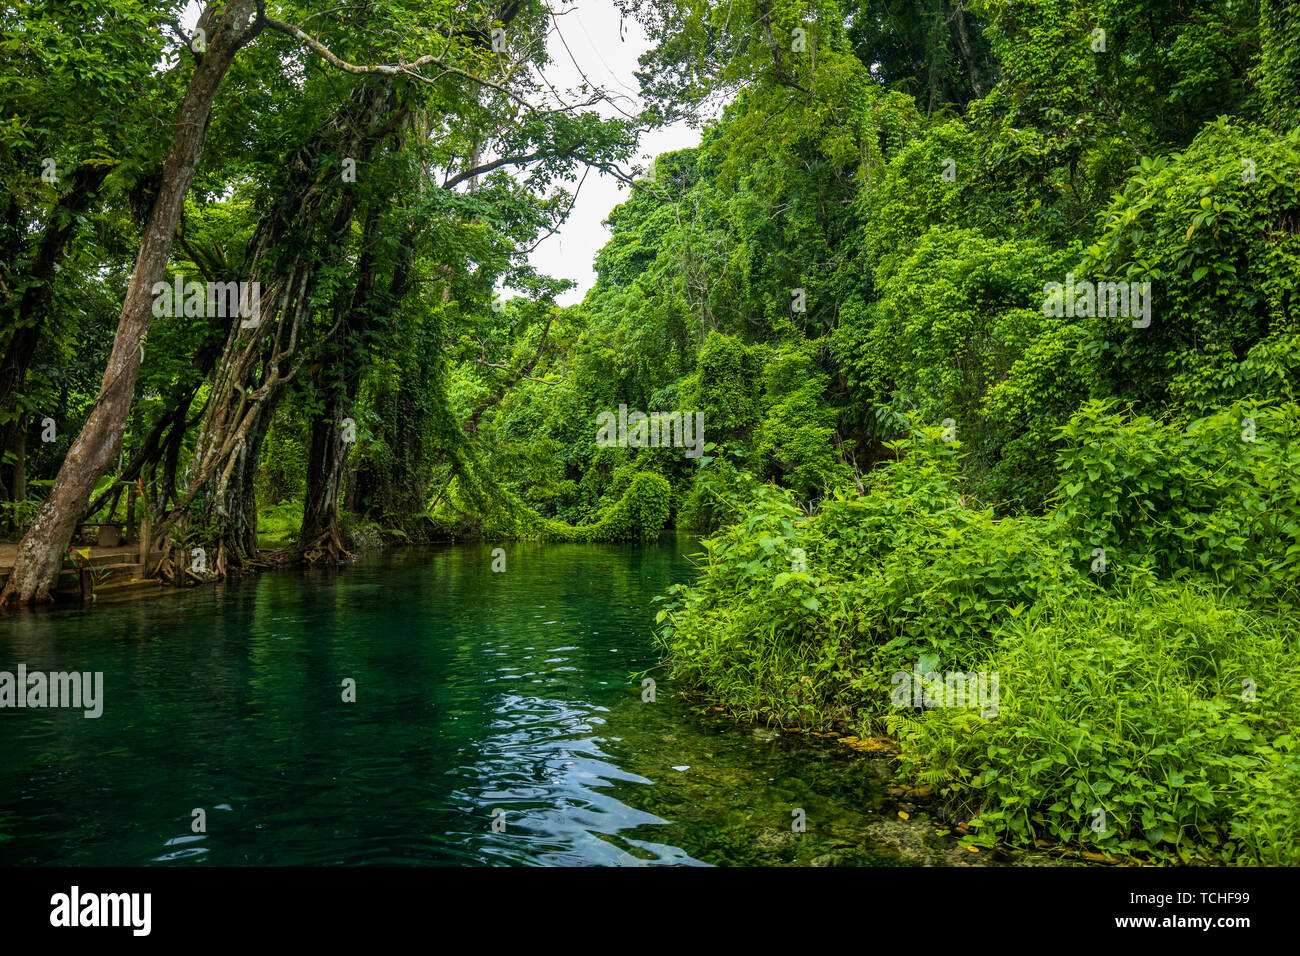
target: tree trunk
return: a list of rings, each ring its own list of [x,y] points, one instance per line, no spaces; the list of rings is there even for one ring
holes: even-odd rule
[[[52,603],[50,588],[59,573],[64,554],[96,482],[118,456],[146,336],[152,317],[153,287],[164,275],[184,201],[200,160],[214,102],[223,79],[239,50],[260,32],[255,0],[227,0],[207,6],[197,22],[208,38],[205,52],[200,55],[179,110],[172,147],[164,164],[160,189],[152,207],[119,320],[119,324],[96,404],[64,460],[49,496],[19,547],[16,562],[0,598],[0,604]]]
[[[360,196],[355,189],[339,189],[337,168],[320,162],[321,155],[332,154],[368,161],[381,141],[391,133],[397,97],[392,80],[372,80],[359,84],[316,134],[289,160],[283,199],[263,215],[254,240],[253,277],[263,288],[259,323],[245,330],[238,320],[232,323],[187,472],[186,491],[156,533],[185,521],[191,501],[201,500],[211,550],[227,559],[213,565],[222,573],[256,554],[256,518],[252,491],[256,454],[250,454],[250,442],[259,445],[271,418],[267,412],[302,365],[306,346],[325,346],[335,330],[317,336],[317,342],[302,342],[310,328],[310,301],[321,265],[338,261],[346,247]]]
[[[192,557],[186,549],[193,545],[202,545],[206,555],[204,574],[223,579],[234,573],[267,566],[259,557],[255,480],[262,446],[273,408],[262,409],[266,414],[251,414],[241,430],[240,440],[234,443],[229,454],[221,459],[225,467],[216,486],[204,503],[205,520],[211,533],[199,541],[194,540],[180,548],[176,536],[168,535],[168,529],[185,526],[185,515],[194,496],[189,494],[150,531],[163,555],[155,571],[156,575],[165,581],[176,582],[184,579]],[[208,486],[205,480],[199,487]]]
[[[347,417],[350,405],[349,397],[340,390],[333,394],[327,406],[325,416],[311,422],[310,447],[306,473],[306,489],[298,549],[307,564],[324,563],[336,564],[350,557],[343,544],[339,527],[339,505],[344,477],[348,446],[341,423]]]
[[[317,375],[318,387],[327,394],[324,415],[313,419],[311,426],[303,513],[297,550],[304,562],[337,564],[352,557],[343,545],[339,523],[339,505],[345,479],[349,438],[343,422],[348,417],[360,383],[366,344],[362,336],[377,324],[375,295],[376,272],[375,251],[379,238],[379,217],[373,208],[367,215],[363,232],[363,247],[356,270],[356,278],[349,301],[344,306],[344,335],[331,345]],[[408,290],[409,245],[393,275],[388,306],[395,306]]]
[[[967,68],[973,98],[982,98],[986,92],[986,87],[980,61],[980,53],[976,51],[970,35],[970,29],[964,7],[965,0],[959,0],[954,6],[950,22],[953,28],[953,35],[960,55]],[[960,102],[964,103],[972,97],[963,96]]]
[[[259,558],[255,480],[261,450],[272,415],[272,408],[264,407],[261,414],[246,434],[245,441],[218,506],[222,514],[225,532],[217,542],[217,559],[213,569],[219,577],[226,577],[234,570],[245,570],[255,566],[263,566]]]
[[[432,468],[425,445],[428,417],[427,402],[419,397],[435,394],[440,386],[435,380],[436,372],[427,354],[418,353],[413,363],[400,367],[397,386],[391,391],[375,398],[376,411],[386,406],[388,414],[377,413],[381,439],[391,451],[383,463],[363,462],[354,474],[349,501],[353,510],[381,523],[391,520],[392,515],[424,515],[427,503],[426,490]],[[395,306],[412,290],[414,281],[412,244],[403,245],[403,254],[394,271],[389,290],[389,301]],[[448,301],[451,286],[449,282],[443,288],[442,302]],[[442,340],[442,329],[439,323],[433,330],[435,340]]]

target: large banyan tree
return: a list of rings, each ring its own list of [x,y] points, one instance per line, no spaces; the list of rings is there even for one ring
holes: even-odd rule
[[[228,0],[206,4],[187,45],[172,52],[193,63],[163,164],[148,182],[147,216],[97,400],[58,472],[48,498],[29,527],[0,603],[46,602],[75,530],[93,505],[97,483],[109,473],[131,481],[164,462],[164,485],[153,490],[168,554],[158,569],[166,577],[190,570],[176,547],[204,546],[207,570],[219,574],[258,562],[254,477],[272,413],[292,385],[312,399],[310,484],[296,557],[332,561],[344,556],[337,513],[353,426],[348,411],[373,356],[390,338],[404,298],[427,295],[425,269],[441,284],[444,306],[453,286],[466,286],[485,303],[497,281],[528,272],[519,264],[528,242],[566,212],[554,185],[583,163],[608,167],[627,156],[635,139],[635,121],[603,119],[591,108],[608,97],[589,87],[576,97],[559,92],[540,73],[555,15],[542,0],[504,0],[498,3],[380,1],[363,4],[268,3],[264,0]],[[199,173],[210,128],[230,130],[248,91],[278,98],[283,116],[334,99],[321,120],[295,143],[277,142],[281,166],[247,249],[241,250],[242,280],[261,291],[257,322],[236,315],[223,329],[205,314],[209,335],[194,356],[193,375],[167,396],[168,409],[125,456],[123,446],[154,311],[154,288],[165,281],[192,182]],[[448,251],[449,222],[496,229],[492,253],[458,263]],[[240,57],[256,42],[259,67],[280,73],[262,86],[239,72]],[[89,173],[65,201],[84,204],[97,186]],[[233,70],[239,94],[221,98],[223,82]],[[528,170],[523,182],[503,176],[506,169]],[[183,249],[203,271],[198,245]],[[240,186],[236,165],[226,190]]]
[[[372,163],[385,143],[400,146],[399,130],[410,111],[400,104],[396,79],[364,78],[310,140],[290,160],[276,200],[263,213],[253,240],[251,278],[260,291],[256,316],[233,315],[222,355],[217,364],[185,480],[186,490],[159,530],[195,522],[205,549],[204,566],[219,576],[256,558],[258,549],[254,478],[271,411],[304,363],[328,350],[339,360],[330,343],[352,311],[346,308],[316,342],[308,339],[315,302],[323,295],[330,304],[344,294],[337,287],[347,285],[348,277],[326,267],[344,260],[362,195],[340,158],[364,166]],[[357,260],[354,284],[358,296],[369,286],[373,252],[363,249]],[[214,548],[210,569],[205,555]],[[160,568],[167,574],[170,554]],[[322,272],[334,273],[322,283]]]

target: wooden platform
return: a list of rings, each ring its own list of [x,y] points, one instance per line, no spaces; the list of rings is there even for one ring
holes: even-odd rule
[[[76,547],[77,551],[90,554],[86,561],[89,569],[85,574],[84,585],[87,595],[93,590],[97,600],[103,600],[134,595],[138,592],[161,587],[157,581],[141,577],[143,570],[139,545],[104,547],[90,545]],[[60,574],[52,591],[57,598],[79,598],[83,588],[82,573],[77,568],[65,568]],[[0,588],[4,585],[17,559],[18,545],[13,543],[0,543]],[[162,557],[162,551],[151,551],[148,557],[149,569],[155,568]]]

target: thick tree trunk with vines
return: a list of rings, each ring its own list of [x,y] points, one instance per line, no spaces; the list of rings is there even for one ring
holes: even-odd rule
[[[357,393],[363,371],[362,357],[365,352],[362,336],[380,321],[374,310],[395,308],[410,289],[410,246],[406,246],[395,267],[383,305],[376,300],[376,247],[381,234],[378,214],[372,210],[365,221],[363,250],[359,258],[353,290],[345,309],[344,336],[333,344],[317,375],[318,387],[327,394],[325,413],[311,422],[304,506],[297,551],[303,562],[336,564],[353,558],[343,544],[339,521],[339,507],[347,473],[346,464],[352,436],[345,424]]]
[[[953,11],[949,21],[952,26],[952,34],[961,57],[966,66],[973,98],[982,98],[986,92],[985,74],[981,54],[976,49],[971,36],[970,26],[964,7],[965,0],[959,0],[951,6]],[[963,102],[972,97],[963,97]]]
[[[305,487],[304,508],[296,551],[307,564],[338,564],[353,557],[343,545],[339,522],[339,507],[346,467],[348,447],[353,436],[346,423],[360,378],[359,354],[364,346],[355,337],[370,325],[375,275],[374,243],[377,236],[378,215],[373,210],[368,214],[363,232],[364,245],[356,271],[357,279],[345,309],[344,336],[331,344],[316,376],[318,387],[326,393],[326,406],[322,415],[311,421]]]
[[[212,522],[191,527],[184,513],[193,497],[187,495],[153,532],[165,537],[160,543],[163,554],[154,574],[165,581],[177,583],[186,580],[188,568],[194,578],[224,578],[234,573],[267,567],[268,563],[260,558],[255,490],[255,478],[266,433],[271,417],[269,406],[251,421],[229,462],[229,471],[223,474],[219,493],[206,502],[204,520]],[[191,544],[204,548],[204,565],[201,573],[195,568],[191,546],[179,546],[181,538],[192,539]]]
[[[339,506],[345,473],[348,445],[345,441],[345,431],[341,424],[348,416],[350,402],[345,394],[336,392],[328,403],[324,416],[313,420],[311,427],[304,510],[298,546],[303,562],[336,564],[351,558],[343,543],[339,526]]]
[[[223,578],[233,571],[266,566],[259,558],[259,550],[255,482],[261,451],[271,418],[269,407],[264,407],[262,413],[247,434],[242,452],[238,458],[218,507],[223,519],[224,533],[218,542],[218,552],[214,572]]]
[[[189,530],[191,502],[200,501],[201,516],[196,529],[204,536],[206,550],[218,556],[209,569],[219,575],[258,562],[253,484],[257,453],[270,421],[269,410],[304,363],[306,344],[319,348],[331,339],[336,329],[330,329],[311,343],[300,341],[310,332],[310,304],[320,266],[335,261],[344,249],[359,199],[356,188],[342,180],[339,167],[320,162],[323,155],[354,157],[360,165],[371,157],[378,143],[392,131],[396,94],[391,79],[362,82],[310,142],[290,160],[284,198],[263,216],[254,239],[252,279],[261,285],[261,308],[257,323],[246,329],[238,318],[232,322],[185,479],[186,490],[162,524],[184,535]]]
[[[279,397],[287,376],[286,366],[296,346],[308,292],[300,287],[301,275],[272,283],[269,297],[264,287],[258,325],[245,330],[235,318],[210,391],[184,484],[186,489],[158,527],[158,534],[187,539],[192,531],[198,534],[206,553],[212,555],[207,571],[223,577],[230,571],[245,567],[257,554],[255,505],[252,492],[258,454],[269,419],[268,410]],[[159,565],[159,574],[165,578],[169,569],[166,560]],[[197,524],[190,506],[197,500],[199,504]],[[265,277],[254,271],[255,282]]]
[[[213,105],[222,81],[239,50],[256,36],[262,25],[257,21],[255,0],[227,0],[222,6],[209,5],[197,22],[207,33],[206,51],[200,55],[179,110],[171,149],[164,163],[161,184],[152,207],[126,295],[98,400],[63,462],[50,495],[19,546],[17,560],[0,598],[0,605],[52,601],[50,589],[61,568],[66,549],[96,483],[118,457],[148,329],[152,319],[152,286],[164,276],[184,201],[200,161]]]
[[[358,467],[349,505],[354,511],[378,522],[389,521],[391,515],[422,514],[426,508],[423,493],[429,479],[425,437],[426,419],[417,400],[418,390],[428,384],[417,378],[413,380],[404,375],[386,403],[388,409],[378,416],[381,430],[379,438],[390,449],[385,461],[366,461]]]

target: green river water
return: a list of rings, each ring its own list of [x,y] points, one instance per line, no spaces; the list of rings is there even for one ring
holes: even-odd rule
[[[642,702],[641,673],[658,661],[651,639],[655,595],[690,576],[694,540],[683,536],[645,545],[506,544],[506,571],[494,574],[490,545],[410,549],[372,556],[340,571],[275,571],[241,581],[131,601],[0,617],[0,670],[104,672],[103,715],[95,720],[69,709],[0,709],[0,865],[549,865],[989,864],[995,854],[969,854],[920,815],[903,822],[887,794],[889,763],[855,756],[842,744],[745,726],[678,692],[658,669],[655,702]],[[806,832],[792,832],[795,809],[806,816]],[[197,807],[206,813],[206,831],[192,830]],[[355,680],[355,702],[343,702],[346,679]]]

